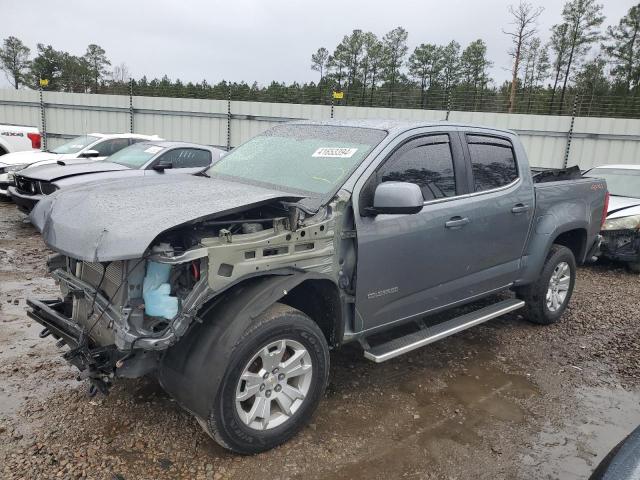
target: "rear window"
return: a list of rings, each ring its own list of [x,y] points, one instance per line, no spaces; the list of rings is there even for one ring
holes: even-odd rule
[[[493,189],[508,185],[518,178],[518,174],[516,162],[511,143],[506,140],[494,137],[475,135],[467,135],[467,139],[471,160],[474,182],[474,191],[479,192]]]

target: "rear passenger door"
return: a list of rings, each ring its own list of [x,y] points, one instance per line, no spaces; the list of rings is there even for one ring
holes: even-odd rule
[[[508,285],[515,280],[521,265],[521,259],[528,234],[534,209],[534,194],[530,174],[522,170],[529,167],[518,165],[513,146],[509,138],[497,135],[480,133],[461,134],[470,166],[470,199],[466,212],[471,221],[466,227],[468,239],[467,249],[474,254],[469,273],[475,278],[469,285],[469,296]]]

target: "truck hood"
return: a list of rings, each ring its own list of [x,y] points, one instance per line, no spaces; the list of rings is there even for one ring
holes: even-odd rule
[[[93,173],[127,170],[131,168],[116,163],[101,161],[97,162],[87,163],[79,162],[62,165],[56,164],[58,163],[33,166],[20,173],[25,177],[31,179],[49,182],[69,177]]]
[[[16,165],[26,165],[45,160],[51,160],[55,161],[61,159],[77,158],[75,155],[64,154],[64,155],[41,151],[33,150],[29,151],[14,152],[2,156],[0,163],[13,166]]]
[[[611,219],[640,214],[640,198],[616,196],[610,196],[607,217]]]
[[[95,262],[141,258],[157,236],[168,230],[185,224],[236,212],[280,199],[299,200],[300,196],[283,192],[226,180],[186,175],[168,175],[155,177],[141,177],[113,180],[103,183],[97,188],[92,184],[85,184],[56,192],[40,200],[30,215],[31,221],[42,234],[45,242],[49,247],[63,254],[79,260]]]

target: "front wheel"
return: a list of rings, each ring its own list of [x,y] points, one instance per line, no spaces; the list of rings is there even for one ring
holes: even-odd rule
[[[517,292],[518,297],[525,301],[527,310],[525,316],[531,322],[541,324],[551,324],[559,321],[571,298],[576,278],[576,263],[572,251],[566,247],[553,244],[547,256],[540,277],[535,283],[519,288]]]
[[[306,424],[317,406],[324,392],[328,378],[329,364],[328,346],[323,333],[315,322],[298,310],[282,304],[276,304],[255,320],[236,341],[227,365],[219,365],[225,370],[220,387],[211,407],[206,429],[214,439],[224,447],[241,454],[252,454],[270,449],[288,440]]]

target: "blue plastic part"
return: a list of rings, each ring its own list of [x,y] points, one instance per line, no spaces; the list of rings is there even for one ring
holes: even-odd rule
[[[143,283],[143,297],[145,304],[145,313],[150,316],[161,317],[168,319],[174,318],[178,312],[178,298],[170,295],[171,286],[168,282],[169,280],[171,265],[150,261],[147,262],[146,274]]]

